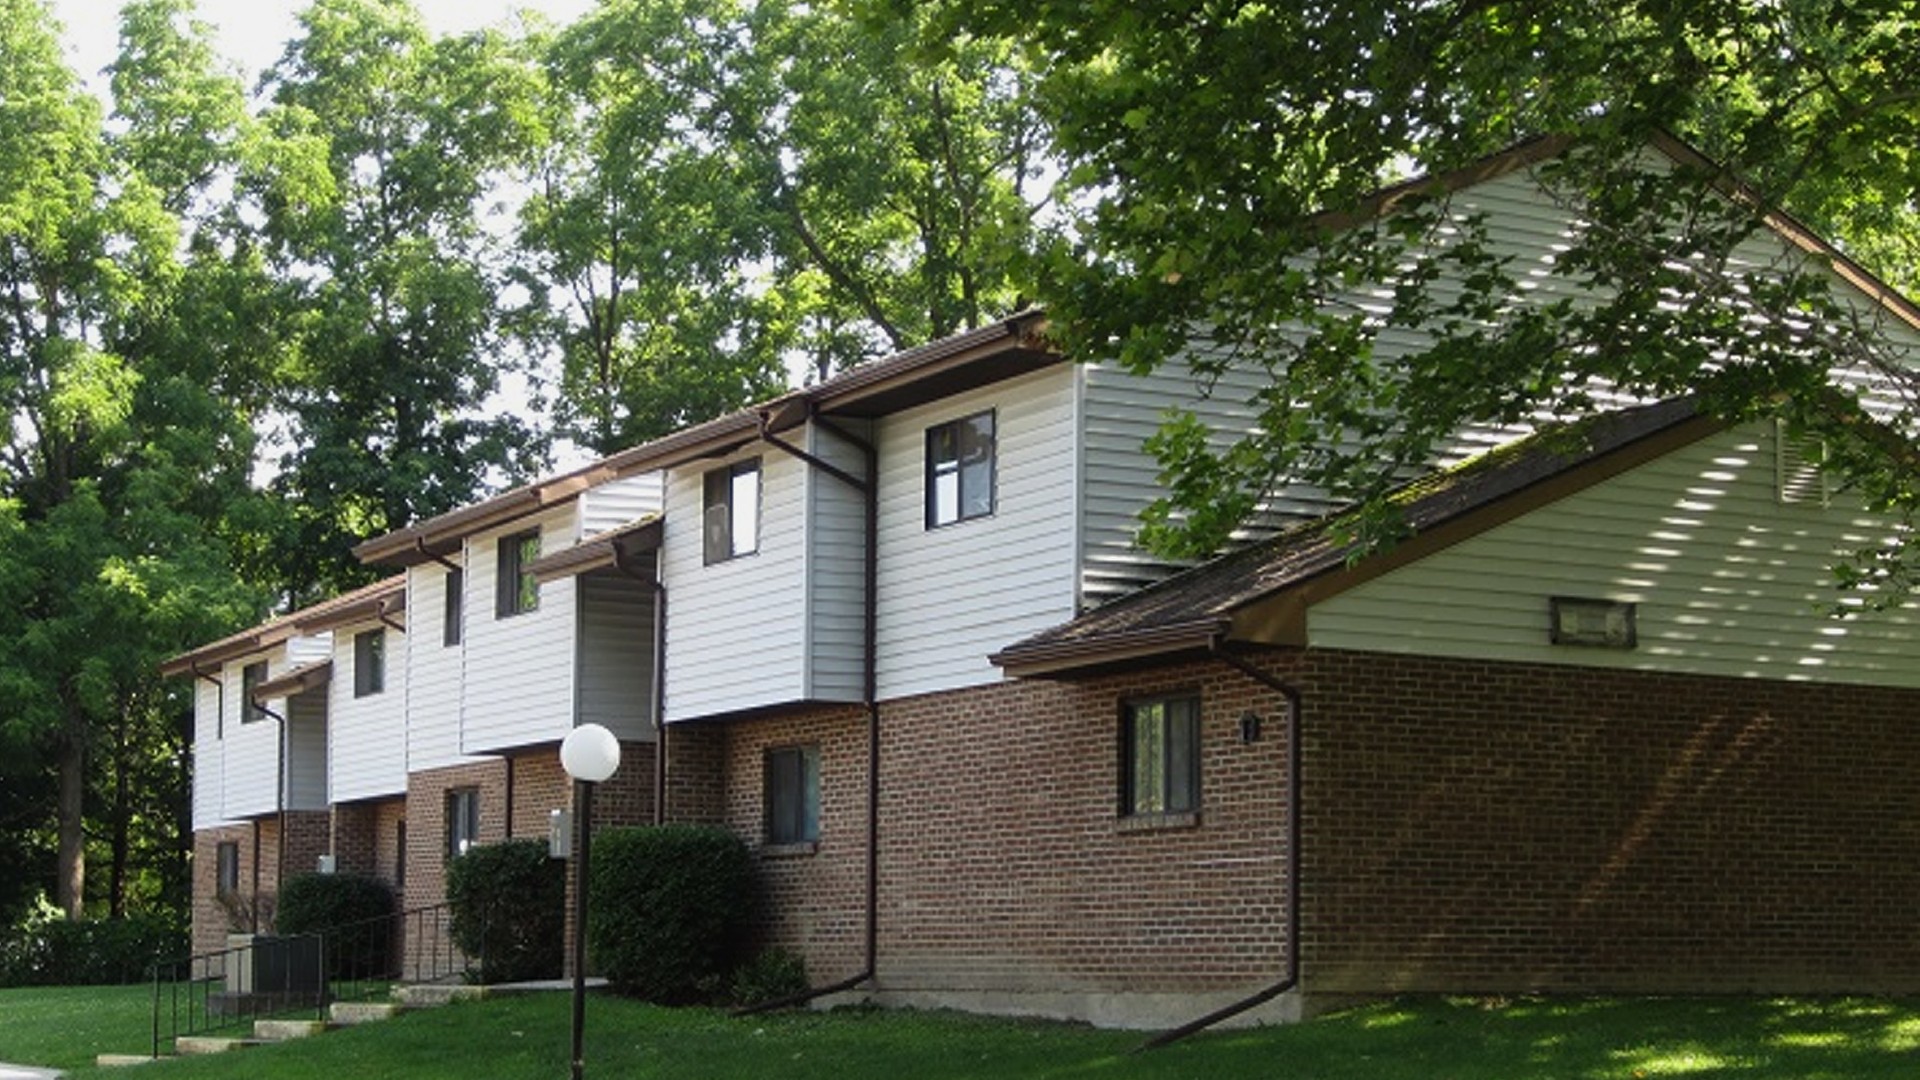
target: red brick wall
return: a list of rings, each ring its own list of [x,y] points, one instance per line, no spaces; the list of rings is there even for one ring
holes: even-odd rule
[[[326,811],[287,812],[284,844],[279,816],[219,828],[196,830],[192,868],[192,948],[196,954],[224,948],[229,930],[269,930],[283,878],[316,869],[318,856],[328,850],[331,817]],[[227,904],[216,897],[218,845],[225,840],[236,844],[239,860],[239,888]]]
[[[1911,772],[1920,755],[1920,693],[1333,652],[1297,662],[1307,716],[1305,961],[1313,990],[1900,991],[1920,990],[1920,789]]]

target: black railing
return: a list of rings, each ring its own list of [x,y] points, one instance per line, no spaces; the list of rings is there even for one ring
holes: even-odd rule
[[[152,1055],[157,1058],[179,1038],[245,1027],[260,1019],[309,1017],[325,1021],[329,1004],[338,1001],[371,1001],[390,995],[395,985],[471,980],[485,957],[470,957],[451,940],[451,907],[443,903],[300,935],[253,935],[226,948],[153,965]]]

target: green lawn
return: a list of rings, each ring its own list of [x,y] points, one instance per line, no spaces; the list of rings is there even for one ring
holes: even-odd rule
[[[1531,1077],[1606,1080],[1677,1077],[1851,1079],[1920,1076],[1920,999],[1613,999],[1586,1001],[1419,999],[1368,1006],[1291,1027],[1212,1033],[1166,1049],[1132,1055],[1139,1036],[1059,1024],[1000,1021],[943,1013],[850,1011],[736,1019],[710,1010],[663,1010],[609,998],[594,998],[588,1011],[587,1066],[595,1076],[689,1079],[770,1076],[827,1080],[989,1077],[1080,1078],[1261,1078],[1283,1075],[1292,1080],[1428,1080]],[[143,1066],[137,1075],[148,1080],[272,1076],[277,1080],[332,1080],[351,1075],[402,1075],[414,1080],[550,1080],[567,1072],[568,1000],[559,994],[448,1007],[290,1045]],[[0,1059],[77,1068],[99,1050],[137,1051],[144,1045],[145,1001],[141,987],[122,990],[0,991]],[[79,1067],[76,1076],[105,1075]]]

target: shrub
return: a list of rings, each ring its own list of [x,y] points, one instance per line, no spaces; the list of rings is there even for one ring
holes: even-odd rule
[[[594,965],[617,992],[664,1004],[678,1004],[719,998],[751,915],[754,883],[748,849],[733,834],[715,827],[677,825],[611,829],[595,834],[587,937]]]
[[[732,982],[732,1003],[737,1006],[749,1006],[798,996],[810,988],[803,958],[793,951],[773,946],[760,952],[740,966],[734,974]]]
[[[460,949],[480,965],[477,981],[492,983],[556,977],[560,974],[565,917],[565,863],[549,857],[546,841],[525,839],[475,847],[448,862],[445,895],[451,907],[451,938]]]
[[[385,975],[393,969],[391,951],[395,899],[392,889],[379,879],[353,874],[302,873],[288,879],[283,885],[277,905],[276,932],[283,935],[324,934],[329,976],[337,980]]]
[[[145,981],[154,962],[185,957],[189,948],[187,931],[172,920],[154,916],[133,916],[118,919],[72,922],[61,919],[31,921],[11,931],[0,945],[0,985],[107,985]]]

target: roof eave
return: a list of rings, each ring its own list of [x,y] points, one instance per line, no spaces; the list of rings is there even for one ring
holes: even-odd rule
[[[989,661],[1014,678],[1055,678],[1083,674],[1124,662],[1209,650],[1231,630],[1230,619],[1212,617],[1169,626],[1122,632],[1085,639],[1017,645],[988,656]]]

